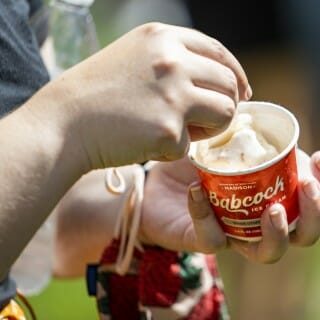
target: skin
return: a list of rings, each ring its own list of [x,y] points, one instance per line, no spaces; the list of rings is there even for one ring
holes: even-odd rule
[[[197,31],[158,23],[150,23],[135,28],[96,54],[67,71],[61,76],[44,87],[16,111],[0,120],[1,157],[0,180],[2,187],[0,195],[0,248],[2,259],[0,267],[0,281],[5,278],[11,266],[29,240],[66,192],[83,175],[94,169],[124,165],[153,159],[172,160],[182,158],[188,148],[189,141],[217,134],[227,127],[233,116],[238,100],[250,99],[251,91],[246,76],[238,61],[221,43]]]
[[[263,237],[262,241],[257,243],[249,243],[226,238],[215,218],[211,207],[199,183],[197,174],[194,168],[186,158],[172,162],[156,164],[149,172],[145,187],[139,238],[142,243],[155,244],[171,250],[186,251],[197,251],[207,253],[213,253],[230,248],[256,263],[274,263],[284,255],[290,245],[303,246],[310,246],[319,238],[320,230],[320,189],[319,185],[320,173],[320,152],[314,154],[311,159],[301,149],[298,153],[298,169],[300,177],[299,190],[301,215],[295,232],[288,234],[288,228],[283,207],[277,204],[266,209],[262,217],[262,225]],[[54,270],[56,275],[62,277],[83,276],[85,272],[87,263],[98,261],[103,250],[111,241],[117,214],[122,206],[124,196],[115,196],[107,192],[103,185],[104,170],[98,170],[85,176],[69,191],[56,208],[57,222],[57,232]],[[142,169],[137,166],[127,166],[120,169],[129,187],[133,180],[133,171]],[[313,184],[318,193],[311,197],[309,192],[310,184]]]
[[[290,242],[296,246],[305,247],[313,245],[319,239],[320,221],[320,190],[319,185],[315,179],[308,179],[311,173],[319,182],[320,178],[320,152],[316,151],[311,157],[310,161],[308,161],[308,156],[304,153],[301,154],[298,164],[304,169],[300,171],[301,182],[299,186],[301,191],[299,198],[300,206],[305,209],[301,211],[299,222],[296,231],[290,235]],[[302,164],[304,163],[310,163],[309,166]],[[313,214],[308,214],[308,212],[312,212]]]

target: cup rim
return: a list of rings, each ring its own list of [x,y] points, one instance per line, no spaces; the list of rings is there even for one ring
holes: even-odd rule
[[[291,120],[293,124],[295,129],[294,134],[289,144],[275,157],[259,165],[249,168],[243,170],[235,171],[227,171],[217,170],[207,167],[196,160],[195,154],[197,142],[191,142],[189,147],[188,156],[191,162],[198,168],[202,170],[216,175],[225,176],[238,176],[260,171],[270,167],[274,164],[277,163],[287,155],[288,155],[291,150],[297,146],[297,142],[299,137],[300,131],[299,123],[293,113],[284,107],[280,105],[271,102],[261,101],[244,101],[237,104],[250,105],[268,105],[273,108],[280,110],[288,116]]]

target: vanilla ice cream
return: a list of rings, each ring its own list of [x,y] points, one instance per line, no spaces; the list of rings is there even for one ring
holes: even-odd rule
[[[222,171],[240,171],[257,166],[275,157],[280,152],[271,144],[267,140],[259,130],[255,128],[252,115],[248,113],[238,113],[231,124],[228,129],[218,136],[205,140],[199,142],[197,150],[197,160],[201,163],[209,168]]]

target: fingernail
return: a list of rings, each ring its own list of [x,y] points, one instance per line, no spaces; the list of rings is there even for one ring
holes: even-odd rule
[[[285,219],[285,215],[281,209],[276,209],[272,211],[271,212],[270,214],[271,222],[274,227],[275,228],[280,230],[284,228],[286,223]]]
[[[202,188],[200,184],[196,184],[198,185],[193,186],[190,188],[191,194],[192,199],[196,202],[201,202],[204,198],[204,194]]]
[[[303,185],[303,189],[307,197],[312,200],[315,200],[319,198],[320,192],[317,181],[313,179],[308,181]]]
[[[248,85],[246,92],[246,94],[245,94],[248,101],[252,96],[253,92],[252,93],[252,89],[250,85]]]

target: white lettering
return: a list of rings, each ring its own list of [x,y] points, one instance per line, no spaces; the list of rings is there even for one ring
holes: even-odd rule
[[[209,201],[215,206],[219,206],[219,198],[218,200],[217,196],[215,192],[210,192],[209,195]]]
[[[273,187],[268,187],[265,192],[264,194],[265,198],[266,199],[270,199],[273,195]]]
[[[259,192],[252,196],[246,196],[241,199],[236,194],[232,194],[230,198],[222,198],[220,199],[216,193],[211,191],[209,194],[209,199],[213,206],[220,207],[230,212],[238,212],[243,213],[248,216],[249,212],[246,208],[250,207],[254,205],[259,205],[264,199],[266,200],[270,199],[279,193],[284,191],[284,186],[283,177],[277,176],[274,187],[269,187],[264,191]]]
[[[244,196],[242,203],[244,207],[248,207],[252,206],[252,202],[251,202],[253,198],[250,196],[246,196],[245,198]]]
[[[234,193],[231,198],[231,203],[230,205],[231,209],[238,209],[240,208],[242,203],[241,204],[241,199],[237,198],[236,197]]]

